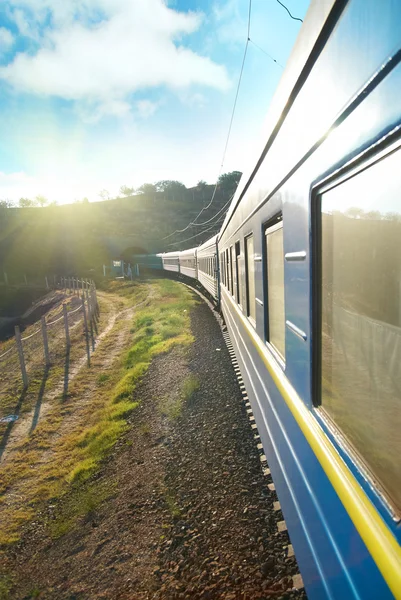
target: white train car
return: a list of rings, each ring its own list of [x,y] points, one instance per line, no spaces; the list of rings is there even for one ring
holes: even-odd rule
[[[217,235],[200,245],[197,250],[198,274],[198,280],[211,295],[218,301],[218,286],[217,239]]]
[[[180,273],[189,277],[197,279],[197,248],[193,248],[180,252],[179,253],[179,259]]]
[[[162,268],[165,270],[175,272],[180,272],[179,251],[163,253],[156,255],[161,258],[162,262]]]

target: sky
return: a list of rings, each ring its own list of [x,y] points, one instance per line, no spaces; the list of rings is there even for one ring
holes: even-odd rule
[[[223,166],[222,161],[247,35],[249,0],[0,0],[0,198],[16,202],[21,197],[45,196],[50,201],[65,203],[87,198],[99,202],[102,189],[115,198],[122,185],[133,187],[165,179],[180,180],[189,188],[201,179],[214,184],[220,172],[246,169],[253,156],[268,108],[301,25],[299,21],[292,20],[276,0],[252,0],[252,13],[249,45],[230,138]],[[310,0],[284,0],[292,14],[303,19]]]

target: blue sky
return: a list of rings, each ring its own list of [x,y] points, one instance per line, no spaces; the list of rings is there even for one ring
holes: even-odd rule
[[[0,10],[0,198],[17,201],[20,196],[34,197],[41,194],[62,204],[86,197],[93,201],[99,200],[99,192],[104,188],[114,197],[122,185],[135,186],[163,179],[178,179],[191,187],[201,178],[213,184],[219,172],[247,33],[248,0],[115,0],[1,0]],[[283,70],[254,45],[250,43],[234,123],[222,172],[245,169],[256,146],[267,110]],[[275,0],[252,0],[251,39],[284,66],[302,24],[292,19]],[[292,13],[303,19],[309,0],[285,0]]]

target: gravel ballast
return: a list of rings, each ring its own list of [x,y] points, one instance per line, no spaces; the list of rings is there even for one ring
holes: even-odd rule
[[[190,351],[189,369],[200,378],[201,385],[183,411],[181,420],[172,435],[169,457],[166,467],[166,483],[180,513],[160,549],[160,566],[157,571],[161,584],[156,598],[221,598],[230,599],[305,598],[304,590],[294,590],[292,577],[298,573],[295,557],[288,556],[289,537],[286,531],[278,532],[278,523],[283,521],[282,513],[277,509],[277,495],[267,487],[271,480],[263,474],[256,442],[250,425],[242,396],[220,328],[210,309],[204,302],[193,310],[192,326],[195,342]]]

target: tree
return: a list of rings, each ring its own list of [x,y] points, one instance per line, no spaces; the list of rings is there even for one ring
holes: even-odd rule
[[[120,194],[122,194],[124,196],[131,196],[134,194],[135,190],[133,187],[129,187],[124,185],[120,187]]]
[[[2,200],[0,200],[0,208],[1,210],[5,210],[12,207],[13,206],[12,202],[6,199]]]
[[[207,186],[207,185],[206,181],[202,180],[199,180],[196,186],[196,187],[199,191],[203,191]]]
[[[185,185],[181,182],[174,180],[161,180],[155,184],[158,192],[170,193],[183,192],[187,189]]]
[[[37,195],[35,199],[37,204],[41,207],[43,208],[47,203],[48,205],[48,200],[42,195]]]
[[[18,204],[20,208],[32,207],[36,206],[36,202],[35,201],[28,198],[23,198],[23,197],[19,199]]]
[[[110,193],[105,189],[103,189],[99,194],[102,200],[110,200]]]
[[[8,223],[8,219],[10,215],[10,213],[9,209],[11,208],[12,204],[10,201],[6,200],[0,200],[0,230],[4,228],[5,229]]]
[[[156,185],[148,183],[146,183],[144,184],[138,188],[137,188],[136,192],[140,193],[141,194],[145,194],[149,195],[157,193],[158,189],[157,191]]]
[[[217,185],[221,188],[233,192],[235,191],[238,185],[242,175],[242,172],[237,171],[233,171],[228,173],[222,174],[218,179]]]

